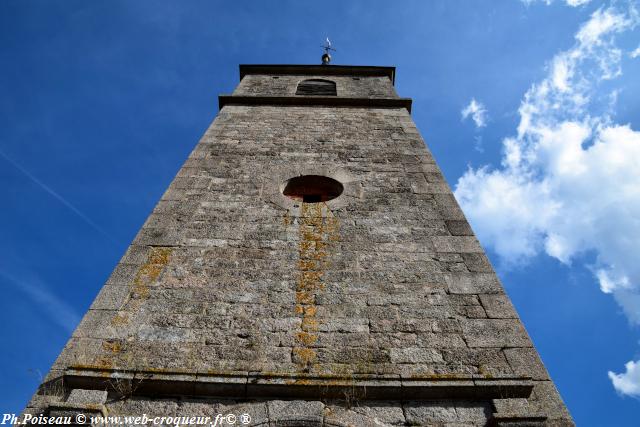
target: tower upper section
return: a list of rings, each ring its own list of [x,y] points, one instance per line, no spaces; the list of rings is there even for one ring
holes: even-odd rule
[[[266,65],[244,65],[240,67],[241,82],[233,94],[220,97],[221,110],[170,185],[74,333],[27,410],[31,413],[134,414],[193,416],[220,414],[248,414],[253,426],[401,426],[418,425],[540,427],[574,426],[570,417],[485,254],[408,112],[412,100],[396,96],[393,67]]]
[[[226,105],[307,105],[405,108],[410,111],[412,99],[399,97],[394,89],[395,67],[315,65],[240,65],[240,83],[231,95],[219,96],[220,108]]]

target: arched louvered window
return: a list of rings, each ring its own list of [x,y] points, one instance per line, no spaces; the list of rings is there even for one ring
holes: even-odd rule
[[[335,96],[337,95],[335,82],[327,80],[315,79],[309,79],[303,81],[299,83],[297,88],[296,95],[308,95],[331,96]]]

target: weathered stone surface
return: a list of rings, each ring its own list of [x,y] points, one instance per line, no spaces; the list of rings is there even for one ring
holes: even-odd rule
[[[539,413],[546,415],[549,420],[549,425],[556,426],[572,426],[573,424],[570,415],[567,410],[560,397],[554,384],[550,381],[536,381],[530,404]]]
[[[530,340],[521,324],[508,319],[468,319],[462,322],[463,334],[467,343],[471,347],[497,347],[499,348],[512,346],[521,347],[531,346]]]
[[[66,401],[68,403],[83,405],[90,404],[102,404],[106,402],[108,395],[107,391],[95,390],[73,389],[70,393]]]
[[[321,402],[293,401],[274,400],[268,402],[268,408],[269,420],[271,424],[280,426],[289,425],[293,426],[302,425],[321,425],[324,418],[324,411],[325,405]]]
[[[116,310],[124,305],[130,293],[129,286],[114,286],[107,284],[105,284],[91,306],[91,310]]]
[[[404,425],[405,419],[403,408],[397,405],[397,402],[379,402],[372,401],[368,402],[360,402],[352,408],[352,411],[365,416],[375,423],[384,423],[392,425]]]
[[[260,425],[269,421],[269,414],[267,404],[267,402],[245,402],[231,403],[224,402],[218,406],[218,413],[224,415],[232,414],[236,416],[238,421],[243,414],[249,415],[252,425]]]
[[[530,376],[535,380],[548,380],[548,375],[547,371],[534,348],[509,348],[504,350],[504,353],[510,365],[516,374]]]
[[[168,399],[148,399],[133,396],[125,400],[117,400],[112,402],[108,402],[105,406],[106,406],[110,415],[130,415],[141,416],[146,413],[149,417],[162,416],[175,416],[178,408],[178,404],[176,401]]]
[[[398,100],[388,69],[352,69],[314,67],[252,71],[248,68],[234,95],[245,97],[296,97],[296,86],[302,79],[328,79],[336,82],[337,98],[360,99],[354,105],[271,105],[227,103],[207,130],[143,226],[54,365],[49,381],[74,372],[81,389],[107,390],[118,399],[108,401],[108,410],[118,414],[248,413],[256,425],[478,425],[487,423],[490,398],[440,399],[436,381],[459,379],[446,387],[468,387],[508,376],[514,389],[522,390],[525,377],[540,380],[529,406],[555,420],[571,422],[535,351],[489,262],[406,109],[379,100]],[[323,175],[343,184],[341,196],[321,203],[295,200],[282,194],[286,181],[301,175]],[[340,403],[321,404],[323,388],[358,380],[374,385],[381,374],[392,378],[377,399],[398,395],[396,400],[387,403],[359,402],[361,397],[347,393]],[[285,400],[281,395],[250,402],[244,394],[268,383],[306,393],[305,400]],[[419,379],[434,389],[429,401],[400,402],[404,387],[399,379]],[[158,399],[143,396],[149,377],[156,386],[173,390],[175,397]],[[32,399],[30,411],[60,398]]]
[[[483,273],[471,273],[462,272],[458,273],[449,273],[444,275],[449,291],[454,294],[473,294],[496,293],[502,293],[503,290],[495,274]]]
[[[470,226],[466,220],[447,220],[446,223],[447,228],[451,234],[451,235],[456,236],[470,236],[474,234]]]
[[[395,425],[404,425],[404,415],[400,418],[400,414],[379,409],[377,410],[365,404],[367,410],[363,410],[359,405],[355,405],[350,408],[346,408],[340,405],[329,405],[325,408],[324,425],[331,426],[378,426],[387,427]]]
[[[489,318],[519,319],[508,297],[503,294],[498,294],[488,295],[479,295],[480,300]]]
[[[485,425],[491,414],[489,404],[481,402],[466,401],[442,401],[420,402],[408,402],[404,407],[405,416],[409,425],[430,425],[440,423],[447,426],[452,425]]]

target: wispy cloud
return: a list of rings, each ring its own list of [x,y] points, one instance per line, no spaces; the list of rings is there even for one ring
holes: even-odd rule
[[[466,120],[470,116],[478,129],[486,126],[488,116],[488,112],[482,103],[475,100],[475,98],[472,98],[468,105],[461,110],[462,120]]]
[[[474,150],[481,153],[484,152],[483,141],[482,136],[478,135],[474,137]]]
[[[563,0],[568,6],[575,7],[581,6],[589,3],[592,0]],[[552,4],[555,0],[520,0],[524,3],[528,5],[539,2],[548,5]]]
[[[54,323],[66,331],[71,333],[79,322],[80,317],[73,308],[49,290],[47,286],[38,278],[31,274],[18,278],[1,271],[0,272],[0,278],[7,283],[22,292],[35,303],[40,310]]]
[[[113,242],[113,238],[103,229],[77,208],[59,194],[28,171],[7,155],[0,149],[0,157],[4,158],[9,163],[43,190],[57,200],[74,213],[90,226],[108,239]]]
[[[603,292],[612,294],[631,323],[640,325],[640,267],[636,255],[640,250],[640,163],[640,133],[628,125],[613,123],[611,105],[620,89],[609,89],[609,96],[598,96],[603,81],[612,80],[621,75],[621,50],[616,44],[616,36],[638,25],[635,10],[622,11],[611,8],[601,9],[594,12],[575,34],[575,44],[571,49],[558,53],[550,62],[547,76],[527,91],[519,109],[520,119],[516,135],[503,140],[503,155],[501,167],[494,169],[487,166],[476,169],[470,168],[458,181],[455,194],[477,231],[481,240],[492,246],[506,264],[517,265],[542,252],[569,265],[580,255],[593,250],[597,255],[596,265],[588,265]],[[638,376],[624,375],[629,380],[639,381]],[[613,385],[622,393],[629,389],[618,388],[619,380]]]
[[[639,46],[631,52],[630,53],[630,57],[635,58],[639,57],[640,55],[640,46]]]

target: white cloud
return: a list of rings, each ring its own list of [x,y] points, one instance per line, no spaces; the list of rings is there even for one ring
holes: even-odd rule
[[[639,45],[636,49],[629,53],[631,58],[636,58],[640,56],[640,47]]]
[[[520,120],[516,136],[503,139],[502,165],[498,168],[469,168],[456,185],[455,195],[477,231],[481,241],[493,247],[506,264],[523,262],[543,252],[569,265],[580,255],[588,252],[596,255],[595,264],[589,265],[603,292],[612,294],[631,324],[640,325],[640,266],[636,255],[640,250],[640,134],[628,125],[614,123],[610,115],[619,89],[611,89],[607,96],[599,96],[602,81],[613,79],[621,74],[621,51],[615,44],[615,36],[635,26],[637,17],[632,9],[626,14],[610,8],[596,10],[576,34],[574,47],[556,55],[550,63],[547,76],[528,90],[519,108]],[[628,373],[621,376],[610,376],[616,387],[628,387],[632,372],[640,372],[638,365],[627,365]]]
[[[618,288],[612,293],[616,301],[621,307],[624,313],[633,324],[640,324],[640,293],[638,293],[636,289],[627,290],[623,288]]]
[[[592,0],[566,0],[564,1],[568,6],[575,7],[576,7],[584,5],[590,2]],[[520,0],[527,5],[529,5],[533,3],[540,2],[547,4],[545,5],[550,5],[555,0]]]
[[[462,121],[463,120],[467,119],[470,115],[477,128],[485,127],[487,122],[488,114],[487,110],[482,103],[477,101],[473,97],[468,105],[461,110]]]
[[[599,9],[592,14],[589,21],[584,24],[576,35],[576,39],[580,42],[582,46],[589,48],[608,43],[603,37],[608,33],[625,31],[632,24],[631,17],[627,17],[626,15],[617,13],[611,9],[603,10]]]
[[[609,371],[608,375],[614,386],[614,387],[619,393],[635,397],[640,397],[640,359],[638,362],[630,361],[625,364],[626,372],[619,374]]]

